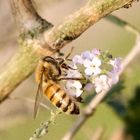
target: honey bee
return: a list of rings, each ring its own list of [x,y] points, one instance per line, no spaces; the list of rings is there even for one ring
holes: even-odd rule
[[[34,118],[36,117],[40,103],[40,99],[41,99],[43,94],[45,94],[54,106],[58,107],[59,108],[64,112],[67,114],[75,114],[75,115],[80,113],[79,108],[71,96],[67,94],[63,88],[59,83],[60,80],[77,80],[73,78],[61,78],[63,68],[64,70],[73,69],[70,66],[65,63],[65,60],[69,60],[68,57],[69,57],[71,53],[70,53],[64,58],[55,58],[50,56],[46,56],[41,59],[36,69],[35,77],[37,82],[38,82],[38,88],[35,101],[34,110]],[[39,92],[41,91],[42,93]],[[78,99],[77,100],[78,102]]]

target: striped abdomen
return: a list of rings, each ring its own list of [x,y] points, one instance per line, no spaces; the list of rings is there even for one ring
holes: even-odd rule
[[[79,108],[75,103],[65,92],[61,87],[60,85],[50,80],[46,83],[44,81],[43,86],[43,92],[48,98],[52,103],[53,104],[59,108],[61,108],[63,112],[70,114],[79,114]]]

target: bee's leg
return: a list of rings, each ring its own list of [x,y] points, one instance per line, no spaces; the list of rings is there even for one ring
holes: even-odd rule
[[[69,59],[69,57],[71,54],[74,48],[75,47],[72,47],[70,52],[67,54],[65,58],[61,58],[61,57],[56,58],[56,60],[58,60],[62,63],[66,60],[71,61],[73,60]],[[60,52],[60,50],[57,51],[57,52],[59,56],[64,56],[64,53]]]
[[[83,99],[80,95],[79,97],[73,97],[75,98],[77,102],[84,103]]]
[[[62,77],[57,79],[58,81],[65,80],[85,80],[82,78],[70,77]]]
[[[75,96],[70,97],[76,102],[84,103],[83,98],[81,96],[77,97]]]
[[[72,47],[70,52],[69,52],[65,58],[65,60],[67,60],[71,54],[74,48],[75,47]]]
[[[73,60],[69,58],[65,59],[68,61],[72,61]]]
[[[78,70],[76,69],[75,69],[65,63],[64,62],[61,66],[62,68],[68,70],[69,69],[74,70]]]

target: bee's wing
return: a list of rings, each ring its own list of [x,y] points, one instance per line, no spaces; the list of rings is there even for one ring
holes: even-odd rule
[[[42,71],[40,82],[39,82],[37,91],[35,100],[34,109],[34,120],[36,118],[39,108],[41,100],[42,100],[43,94],[41,93],[42,87],[43,76],[43,72]]]

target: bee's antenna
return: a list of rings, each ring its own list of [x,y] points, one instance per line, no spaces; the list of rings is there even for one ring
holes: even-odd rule
[[[65,60],[67,60],[71,54],[74,48],[75,47],[72,47],[70,52],[69,52],[65,58]]]

